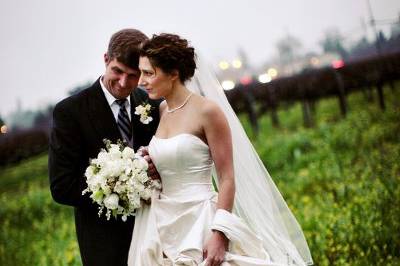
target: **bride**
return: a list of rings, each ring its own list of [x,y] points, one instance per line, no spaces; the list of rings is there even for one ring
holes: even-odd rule
[[[261,162],[245,134],[237,118],[230,107],[217,80],[196,59],[194,49],[188,45],[188,41],[176,35],[164,33],[153,37],[143,43],[139,65],[141,73],[139,84],[145,88],[151,99],[165,98],[160,107],[160,122],[156,133],[149,144],[148,152],[161,177],[163,186],[161,193],[154,193],[151,205],[142,207],[137,213],[128,261],[130,265],[312,265],[312,259],[301,229]],[[212,178],[218,186],[218,194],[213,188]],[[193,81],[186,86],[186,82],[194,76]]]

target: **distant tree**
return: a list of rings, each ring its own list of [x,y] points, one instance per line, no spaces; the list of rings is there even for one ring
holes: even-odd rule
[[[0,117],[0,126],[4,125],[5,124],[3,119]]]
[[[386,42],[387,40],[383,32],[381,31],[379,31],[378,34],[377,38],[377,42],[381,43],[382,44]]]
[[[75,87],[68,91],[68,95],[73,95],[77,93],[78,93],[84,89],[88,88],[92,83],[93,82],[89,81],[82,85],[79,85]]]
[[[42,129],[46,131],[49,131],[51,126],[52,120],[52,116],[53,106],[51,105],[46,108],[42,110],[37,112],[34,119],[33,123],[33,127]]]
[[[53,107],[52,105],[48,105],[50,106],[39,108],[41,109],[27,110],[19,109],[11,113],[9,117],[9,127],[16,131],[21,130],[38,127],[43,129],[47,129],[50,126]]]
[[[365,36],[363,36],[360,40],[355,43],[351,48],[351,51],[352,53],[360,51],[365,50],[371,47],[371,44],[370,44]]]
[[[277,47],[280,59],[283,64],[289,64],[295,59],[299,56],[302,45],[299,39],[295,37],[288,34],[283,38],[281,39],[277,42]]]
[[[344,47],[342,43],[344,38],[341,34],[338,29],[334,28],[331,28],[326,31],[324,36],[320,43],[324,52],[327,53],[331,52],[339,54],[342,58],[342,59],[346,59],[348,55],[348,53]]]
[[[238,54],[238,56],[242,63],[242,68],[246,70],[246,68],[247,70],[250,66],[247,53],[246,52],[242,47],[239,47],[237,52]]]
[[[393,23],[391,26],[390,33],[390,38],[392,39],[398,37],[396,36],[400,36],[400,12],[399,15],[397,23]]]
[[[28,128],[32,127],[34,119],[36,114],[34,111],[28,110],[19,110],[12,112],[9,117],[9,119],[10,127],[14,129],[21,129]]]

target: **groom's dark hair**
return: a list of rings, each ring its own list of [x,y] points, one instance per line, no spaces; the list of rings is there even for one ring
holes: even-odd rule
[[[110,39],[108,47],[107,54],[110,60],[115,59],[129,67],[134,69],[138,69],[139,57],[140,44],[149,38],[146,35],[140,31],[135,29],[123,29],[113,34]]]

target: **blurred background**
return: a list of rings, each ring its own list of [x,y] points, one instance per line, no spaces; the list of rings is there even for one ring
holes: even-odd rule
[[[53,106],[60,100],[85,88],[97,79],[104,71],[103,55],[111,35],[121,28],[134,27],[148,34],[170,32],[186,37],[213,69],[265,165],[305,231],[316,265],[400,265],[400,125],[400,2],[396,0],[333,0],[273,1],[269,0],[171,1],[83,1],[18,0],[1,3],[0,18],[0,182],[0,265],[81,265],[75,234],[72,209],[53,202],[49,193],[47,171],[48,137]]]

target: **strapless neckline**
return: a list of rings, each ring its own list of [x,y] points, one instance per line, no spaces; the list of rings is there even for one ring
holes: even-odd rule
[[[216,219],[216,215],[218,195],[214,188],[212,181],[213,163],[209,146],[199,137],[190,133],[181,133],[167,138],[153,136],[148,147],[149,154],[160,175],[162,182],[162,191],[153,193],[151,205],[139,209],[136,217],[134,233],[131,243],[130,260],[129,265],[204,265],[203,250],[206,241],[211,235],[212,229],[221,231],[232,241],[231,250],[226,255],[226,264],[233,265],[286,265],[269,261],[268,253],[264,250],[261,241],[241,219],[225,211],[224,216]],[[286,260],[286,255],[281,257]]]
[[[152,138],[163,141],[167,141],[170,140],[175,139],[182,136],[188,136],[196,140],[203,145],[208,148],[209,148],[208,144],[205,143],[202,139],[195,135],[190,133],[179,133],[179,134],[166,138],[157,137],[155,134]]]

